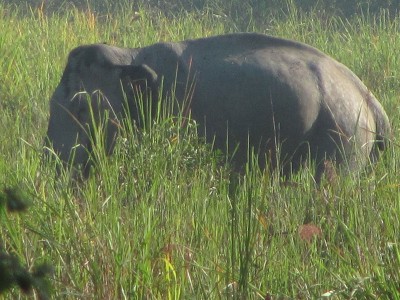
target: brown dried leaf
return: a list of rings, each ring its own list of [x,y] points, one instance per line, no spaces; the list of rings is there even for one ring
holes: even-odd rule
[[[320,238],[322,235],[322,230],[317,226],[313,224],[309,223],[309,224],[300,225],[298,229],[298,232],[300,239],[308,243],[309,243],[315,238]]]

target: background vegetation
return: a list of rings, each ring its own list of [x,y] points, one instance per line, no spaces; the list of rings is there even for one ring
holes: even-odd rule
[[[400,21],[389,1],[380,3],[389,10],[359,11],[356,4],[345,16],[335,14],[320,3],[306,2],[307,9],[290,2],[279,8],[275,2],[216,2],[199,1],[187,6],[170,2],[180,9],[168,10],[159,3],[148,1],[132,5],[123,0],[100,9],[96,2],[84,6],[49,1],[30,6],[3,1],[0,6],[0,183],[6,189],[19,190],[33,205],[24,214],[8,215],[0,211],[0,250],[13,254],[28,270],[47,261],[55,268],[52,282],[54,298],[77,299],[144,299],[202,299],[241,298],[258,299],[369,298],[394,299],[399,297],[400,283],[399,217],[400,210],[398,164],[400,156],[398,148],[399,109],[398,102],[399,81]],[[166,117],[141,135],[129,126],[122,134],[115,153],[111,158],[100,157],[95,173],[84,184],[74,185],[67,175],[55,176],[54,165],[41,163],[42,142],[47,126],[49,100],[60,79],[69,51],[80,44],[102,42],[122,46],[139,47],[159,41],[172,41],[238,31],[255,31],[302,41],[319,48],[350,67],[364,81],[386,108],[394,129],[392,146],[370,172],[338,177],[329,184],[325,182],[320,190],[314,189],[311,168],[306,168],[289,183],[283,184],[258,170],[249,170],[242,176],[233,176],[221,156],[197,139],[194,123],[182,129],[176,119]],[[9,299],[24,298],[16,288],[8,295]],[[341,1],[334,1],[340,10]],[[371,8],[379,2],[370,1]]]
[[[176,13],[182,11],[196,11],[207,9],[218,10],[228,15],[235,15],[239,17],[245,17],[249,10],[258,16],[275,15],[288,12],[288,2],[291,5],[295,4],[297,8],[305,12],[313,11],[318,12],[324,11],[332,15],[338,15],[348,17],[352,16],[363,11],[374,14],[386,10],[392,14],[396,14],[399,8],[399,4],[397,0],[368,0],[358,1],[336,0],[329,1],[311,0],[286,1],[274,0],[250,0],[246,1],[236,0],[173,0],[169,1],[157,0],[139,0],[135,1],[123,0],[116,1],[106,0],[32,0],[28,2],[30,7],[44,7],[49,11],[59,11],[66,8],[75,7],[83,9],[90,8],[99,12],[108,12],[122,6],[132,5],[135,7],[141,7],[153,10],[160,10],[166,13]],[[26,6],[26,3],[18,0],[9,0],[4,3],[12,3],[18,6]]]

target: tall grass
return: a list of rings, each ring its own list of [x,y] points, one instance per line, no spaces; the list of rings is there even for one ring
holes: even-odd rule
[[[268,21],[263,25],[250,22],[243,29],[231,19],[208,11],[178,14],[174,19],[146,10],[122,10],[114,14],[96,15],[93,11],[72,9],[62,14],[46,15],[39,8],[24,14],[0,4],[0,110],[0,183],[5,186],[17,186],[25,191],[35,205],[21,216],[1,216],[0,238],[4,249],[15,254],[30,268],[38,261],[50,261],[56,269],[53,282],[54,298],[132,299],[139,298],[170,299],[269,298],[398,298],[400,277],[399,230],[400,195],[397,172],[399,156],[397,147],[399,71],[399,19],[388,19],[384,13],[375,19],[366,14],[347,21],[337,18],[298,12],[294,7],[285,18]],[[122,131],[113,156],[107,158],[99,151],[96,169],[85,183],[75,185],[67,174],[55,175],[55,165],[41,164],[41,147],[47,124],[49,99],[61,76],[68,52],[75,46],[86,43],[103,42],[123,46],[139,47],[159,41],[177,40],[230,32],[240,30],[258,31],[306,42],[319,48],[346,64],[360,76],[386,108],[394,128],[393,145],[371,172],[337,178],[333,184],[323,183],[321,190],[314,190],[311,169],[306,168],[285,185],[256,169],[247,169],[238,177],[225,166],[225,159],[197,138],[195,123],[189,122],[185,128],[174,117],[163,118],[148,130],[141,132],[128,126]],[[305,238],[304,224],[310,224],[318,229],[314,239]],[[11,299],[22,297],[15,289],[7,296]]]

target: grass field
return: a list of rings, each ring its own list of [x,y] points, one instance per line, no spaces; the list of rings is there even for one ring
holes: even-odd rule
[[[24,13],[0,3],[0,188],[17,188],[33,203],[29,210],[21,214],[9,214],[0,209],[0,243],[7,252],[15,254],[30,269],[44,261],[53,264],[52,294],[55,299],[290,299],[335,299],[400,299],[400,201],[398,167],[400,152],[398,147],[400,71],[400,18],[382,13],[376,16],[360,15],[348,20],[314,14],[298,13],[294,6],[285,17],[266,19],[264,23],[250,21],[239,24],[226,16],[204,11],[177,14],[172,18],[147,10],[122,10],[100,15],[72,8],[64,13],[45,14],[40,8]],[[73,186],[66,175],[56,178],[53,165],[41,163],[41,152],[49,114],[48,101],[60,79],[69,51],[80,44],[102,42],[122,46],[139,47],[159,41],[175,41],[236,31],[255,31],[302,41],[317,47],[347,65],[363,80],[385,107],[393,127],[393,144],[371,171],[338,177],[332,184],[323,183],[319,191],[314,188],[311,169],[306,168],[285,185],[258,170],[249,170],[242,176],[233,176],[220,154],[213,152],[197,138],[195,126],[181,127],[169,117],[143,133],[140,143],[130,128],[123,132],[113,157],[101,159],[95,174],[84,184]],[[26,297],[15,287],[5,298],[14,299]],[[317,233],[314,239],[307,240],[307,229],[315,228]]]

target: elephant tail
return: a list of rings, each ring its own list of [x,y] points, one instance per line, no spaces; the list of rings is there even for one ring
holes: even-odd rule
[[[370,159],[373,163],[378,159],[381,151],[383,151],[389,147],[392,134],[392,131],[389,119],[383,107],[375,97],[369,92],[367,98],[368,105],[372,112],[373,112],[376,126],[376,135],[375,142],[370,154]]]

